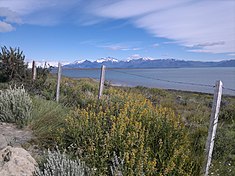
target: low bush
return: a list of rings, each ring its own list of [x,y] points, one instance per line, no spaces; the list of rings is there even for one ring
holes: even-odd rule
[[[201,164],[191,158],[191,147],[187,132],[179,117],[174,114],[173,111],[167,108],[157,108],[153,106],[151,102],[139,94],[128,93],[110,88],[106,93],[101,101],[90,103],[86,107],[78,108],[65,118],[65,126],[63,130],[59,130],[60,134],[60,145],[67,148],[81,159],[85,161],[87,165],[95,170],[97,175],[111,175],[114,169],[113,158],[119,158],[123,161],[121,166],[115,168],[124,175],[198,175],[199,173],[197,166]]]
[[[60,94],[60,103],[66,106],[71,107],[83,106],[84,107],[90,103],[91,102],[96,100],[98,96],[98,84],[91,80],[87,79],[80,80],[76,80],[64,77],[61,79]],[[45,82],[44,87],[41,92],[41,96],[48,100],[54,100],[56,95],[56,80],[54,77],[50,77],[50,79],[49,79]]]
[[[98,95],[98,84],[95,84],[94,81],[88,80],[75,80],[71,81],[70,79],[66,78],[65,77],[62,81],[61,92],[61,103],[63,103],[65,105],[75,107],[79,106],[86,107],[89,103],[93,102],[97,99]]]
[[[15,123],[20,127],[22,127],[28,123],[31,118],[32,108],[32,101],[30,97],[26,91],[25,90],[23,86],[22,86],[17,88],[18,87],[11,88],[4,90],[0,90],[0,121],[4,122],[8,122]]]
[[[49,150],[48,149],[48,153],[45,164],[44,162],[41,168],[36,167],[35,176],[86,176],[90,175],[90,170],[86,167],[85,163],[79,160],[80,159],[73,160],[68,157],[65,152],[61,153],[57,148],[57,150],[52,152]]]
[[[36,97],[33,98],[33,104],[32,119],[30,123],[30,127],[33,131],[37,138],[44,147],[48,148],[56,145],[55,140],[56,142],[55,138],[57,137],[56,131],[64,126],[64,118],[68,112],[69,110],[65,107],[53,101],[48,101],[36,96]]]

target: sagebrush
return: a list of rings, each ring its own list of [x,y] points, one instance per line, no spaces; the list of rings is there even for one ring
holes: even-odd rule
[[[4,122],[8,122],[15,123],[20,126],[22,127],[22,126],[26,125],[31,118],[32,106],[32,101],[29,95],[25,90],[23,86],[19,87],[15,87],[17,86],[13,87],[11,87],[8,89],[4,90],[0,90],[0,121]]]
[[[49,150],[48,149],[48,153],[46,161],[42,166],[43,167],[39,168],[37,166],[35,173],[36,176],[88,176],[90,171],[89,171],[88,167],[86,167],[85,163],[79,160],[80,159],[73,160],[68,157],[65,152],[60,152],[58,149],[54,151],[53,152]]]

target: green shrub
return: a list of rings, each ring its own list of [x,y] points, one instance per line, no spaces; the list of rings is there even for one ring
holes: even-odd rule
[[[91,102],[96,100],[98,95],[98,84],[93,81],[89,79],[87,79],[75,80],[70,78],[62,77],[61,81],[60,92],[60,98],[59,102],[64,105],[70,107],[74,107],[81,106],[83,107],[87,105]],[[57,82],[55,77],[50,76],[49,79],[47,79],[43,85],[44,86],[39,95],[44,98],[48,100],[55,100],[56,92],[56,86]]]
[[[23,86],[20,87],[16,88],[18,87],[11,88],[4,90],[0,90],[0,121],[5,122],[10,122],[15,123],[21,127],[27,124],[28,122],[31,118],[32,106],[32,101],[30,97],[26,91],[25,90]]]
[[[118,91],[114,89],[109,89],[104,96],[102,101],[90,103],[85,107],[76,109],[76,111],[70,113],[65,120],[65,126],[63,130],[57,130],[61,133],[60,138],[60,144],[64,147],[68,148],[81,159],[85,161],[90,168],[95,167],[97,170],[96,174],[101,175],[111,175],[115,169],[125,175],[199,175],[198,170],[193,170],[200,164],[191,157],[191,150],[190,142],[187,131],[181,122],[179,117],[174,114],[173,111],[167,108],[155,108],[152,103],[139,94],[127,93],[122,91]],[[113,162],[113,158],[121,158],[123,164],[119,167]]]
[[[46,161],[41,168],[36,168],[35,175],[38,176],[83,176],[90,175],[90,171],[89,170],[86,166],[84,162],[80,161],[79,159],[75,160],[70,159],[66,154],[65,152],[61,153],[58,149],[56,151],[52,152],[49,150],[48,151],[48,155]]]
[[[33,104],[32,119],[30,123],[30,126],[34,133],[37,137],[41,144],[48,148],[49,147],[55,145],[56,145],[55,140],[57,136],[56,131],[64,126],[64,118],[69,110],[67,108],[59,104],[54,101],[48,101],[36,96],[36,97],[33,98]]]
[[[19,48],[11,48],[10,46],[9,50],[6,46],[2,47],[1,46],[0,57],[0,82],[7,82],[13,80],[23,81],[25,79],[29,76],[27,68],[27,66],[24,62],[25,57],[22,50],[21,52]]]

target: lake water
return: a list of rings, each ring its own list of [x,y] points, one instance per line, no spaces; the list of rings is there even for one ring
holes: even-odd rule
[[[105,79],[113,84],[127,86],[141,86],[157,88],[170,89],[182,90],[200,92],[211,93],[215,92],[213,86],[217,80],[222,80],[224,88],[223,90],[223,94],[235,95],[235,91],[229,90],[230,89],[235,89],[235,67],[211,67],[209,68],[181,68],[147,69],[106,69]],[[62,75],[75,78],[82,78],[87,77],[97,79],[99,79],[100,75],[100,69],[62,69]]]

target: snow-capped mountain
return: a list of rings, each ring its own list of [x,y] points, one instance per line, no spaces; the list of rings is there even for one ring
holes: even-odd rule
[[[126,60],[125,61],[116,59],[114,58],[109,57],[107,58],[102,58],[95,61],[91,61],[87,60],[76,61],[70,64],[64,65],[65,68],[99,68],[103,65],[104,65],[108,68],[170,68],[191,67],[235,67],[235,60],[231,60],[218,62],[208,62],[194,61],[190,61],[171,59],[160,59],[148,58],[150,57],[136,59]]]
[[[64,65],[64,67],[69,68],[97,68],[104,64],[109,66],[114,64],[115,63],[119,63],[120,61],[116,59],[111,57],[106,57],[108,58],[101,58],[97,60],[93,61],[85,60],[78,60],[74,62],[70,63],[66,65]]]
[[[102,58],[98,60],[94,61],[98,63],[109,62],[120,62],[116,59],[111,57],[106,57],[108,58]]]
[[[72,63],[68,63],[71,64],[80,64],[84,62],[86,60],[77,60]]]
[[[129,62],[133,60],[139,60],[143,61],[156,60],[155,58],[147,57],[143,57],[141,58],[136,59],[130,58],[129,59],[128,57],[127,62]]]

